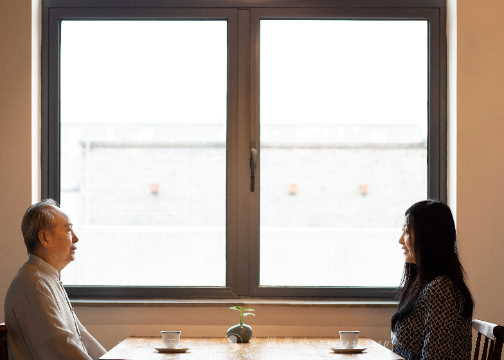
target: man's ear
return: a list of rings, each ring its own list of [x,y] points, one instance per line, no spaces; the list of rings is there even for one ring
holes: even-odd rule
[[[48,233],[47,230],[39,230],[38,234],[38,238],[41,245],[46,248],[48,247],[49,243],[47,236]]]

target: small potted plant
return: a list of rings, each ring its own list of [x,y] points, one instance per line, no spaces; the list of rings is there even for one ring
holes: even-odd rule
[[[233,326],[227,330],[227,336],[234,341],[236,340],[237,343],[248,343],[252,337],[253,333],[252,328],[248,325],[244,324],[243,321],[244,316],[252,315],[255,316],[255,314],[251,313],[246,313],[243,311],[254,311],[254,309],[243,307],[237,306],[233,306],[228,309],[236,310],[240,311],[240,324]]]

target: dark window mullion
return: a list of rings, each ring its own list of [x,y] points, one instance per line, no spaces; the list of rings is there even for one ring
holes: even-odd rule
[[[228,65],[227,120],[227,131],[226,192],[227,196],[226,201],[226,284],[233,296],[240,292],[240,278],[239,274],[236,270],[239,265],[240,243],[240,235],[239,220],[240,222],[239,205],[238,172],[240,155],[238,138],[239,128],[238,114],[240,110],[238,100],[239,83],[237,74],[239,65],[238,50],[238,38],[237,33],[238,25],[237,12],[232,10],[235,16],[228,18]]]
[[[238,228],[237,237],[235,241],[237,249],[233,271],[235,271],[236,283],[236,296],[249,296],[249,280],[252,275],[250,267],[250,251],[249,234],[251,227],[250,220],[250,180],[249,151],[250,147],[249,116],[250,112],[249,93],[249,81],[250,77],[249,70],[249,10],[238,10],[238,26],[237,30],[238,46],[237,45],[238,57],[237,77],[238,83],[238,95],[237,99],[238,109],[237,154],[238,158],[237,175],[237,187],[238,191],[237,204]]]

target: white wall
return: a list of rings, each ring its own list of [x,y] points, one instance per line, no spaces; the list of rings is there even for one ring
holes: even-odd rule
[[[31,7],[31,0],[0,1],[0,250],[0,267],[1,271],[0,282],[0,304],[2,309],[0,318],[3,322],[3,306],[5,294],[10,283],[18,268],[23,264],[27,257],[20,228],[20,220],[27,208],[31,203]]]
[[[504,324],[504,312],[499,309],[500,299],[504,298],[502,258],[504,251],[504,233],[501,228],[501,219],[504,212],[504,193],[502,186],[504,175],[504,143],[501,138],[504,131],[504,24],[501,20],[504,4],[501,0],[458,0],[458,50],[457,197],[457,220],[461,254],[476,302],[476,317]],[[8,0],[0,2],[0,238],[0,261],[2,273],[0,277],[0,304],[3,309],[3,300],[11,279],[26,258],[20,227],[21,217],[31,202],[31,43],[31,0]],[[186,336],[221,336],[227,328],[236,322],[236,314],[223,307],[88,307],[79,306],[77,310],[81,320],[108,349],[128,335],[153,335],[166,327],[181,329]],[[339,329],[349,327],[361,329],[364,335],[383,341],[390,339],[389,319],[393,309],[285,307],[258,305],[256,318],[246,319],[253,325],[257,336],[334,336]],[[0,323],[4,313],[0,311]]]
[[[76,311],[80,319],[91,333],[108,349],[114,346],[119,341],[129,336],[160,336],[160,330],[182,330],[182,337],[216,337],[224,339],[227,329],[239,322],[238,311],[230,310],[228,305],[216,307],[97,307],[76,307]],[[254,305],[256,316],[245,317],[245,323],[251,325],[256,337],[276,337],[280,339],[287,337],[339,337],[338,330],[361,330],[361,335],[383,342],[390,341],[390,318],[394,308],[344,308],[322,307]]]
[[[468,274],[471,288],[476,302],[476,317],[504,325],[504,311],[502,307],[504,296],[504,269],[503,265],[504,247],[504,232],[502,227],[504,212],[504,73],[504,23],[501,18],[504,13],[504,2],[500,0],[458,0],[458,112],[458,132],[457,141],[458,151],[457,172],[458,232],[463,263]]]

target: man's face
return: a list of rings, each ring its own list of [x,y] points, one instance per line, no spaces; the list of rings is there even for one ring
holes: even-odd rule
[[[72,229],[72,225],[67,215],[58,209],[54,208],[50,208],[55,218],[54,223],[54,227],[52,231],[46,231],[46,237],[48,241],[47,249],[51,260],[51,264],[59,271],[60,271],[73,260],[75,260],[76,243],[78,240]]]

